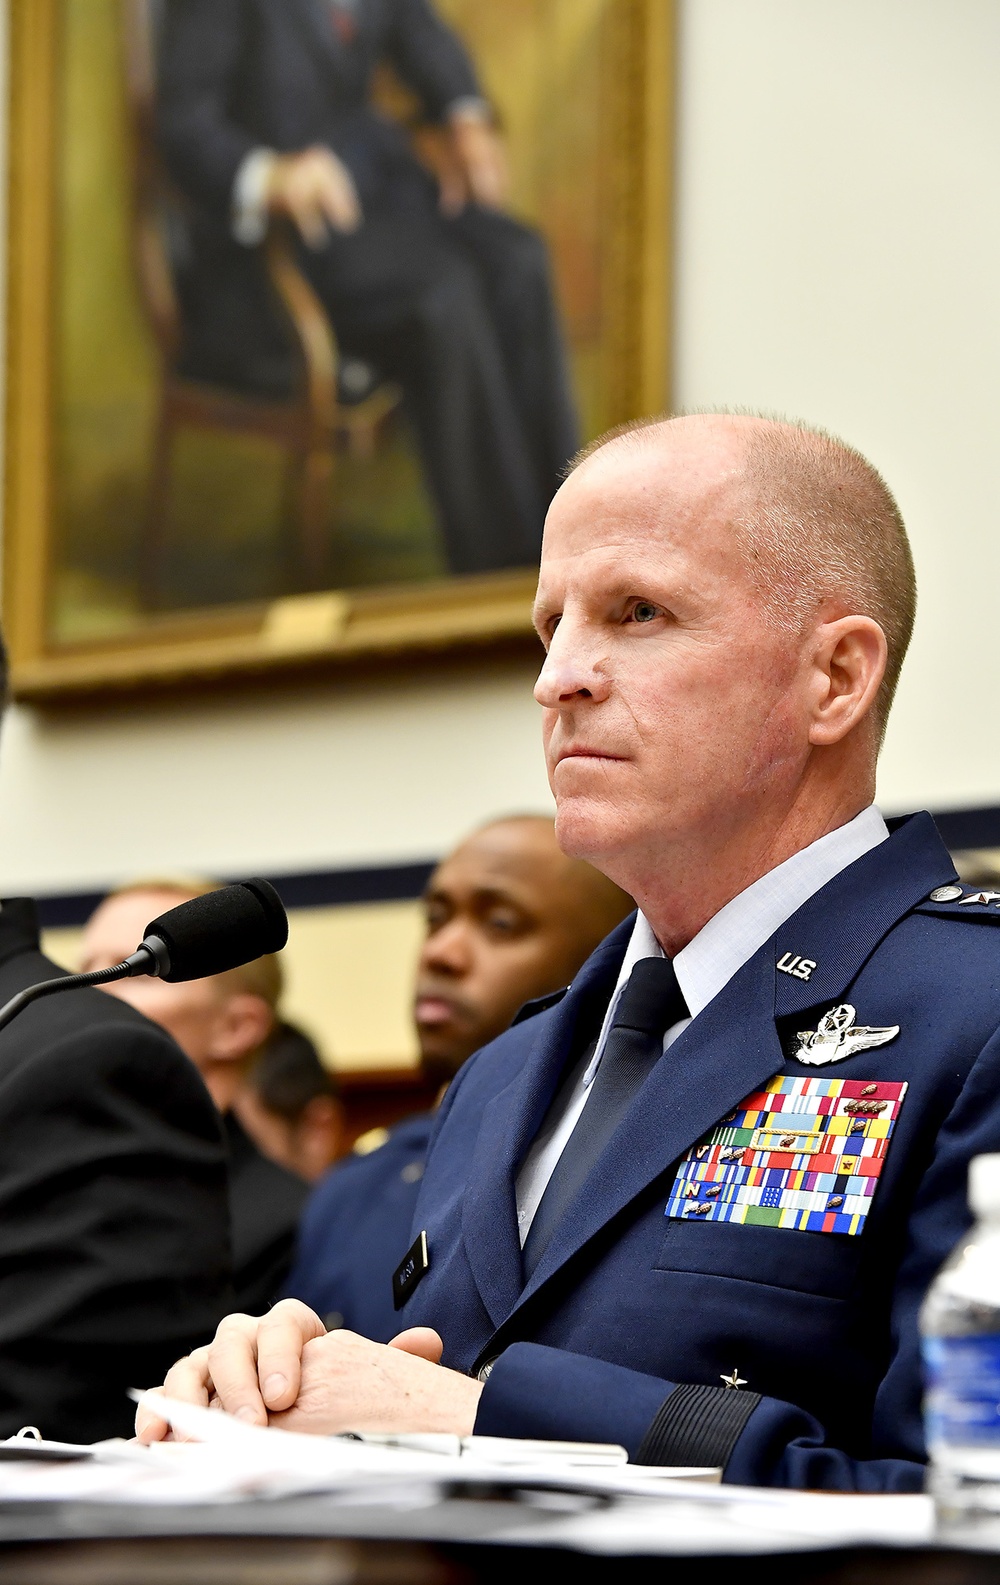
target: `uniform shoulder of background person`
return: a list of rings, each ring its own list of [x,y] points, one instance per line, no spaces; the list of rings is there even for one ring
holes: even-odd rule
[[[285,1291],[313,1308],[330,1328],[343,1326],[379,1341],[386,1341],[399,1330],[392,1301],[391,1276],[410,1243],[410,1230],[435,1116],[434,1112],[410,1116],[391,1130],[384,1144],[367,1154],[351,1156],[331,1169],[314,1189],[303,1217],[295,1263]]]
[[[130,1431],[133,1415],[126,1388],[161,1379],[164,1366],[209,1336],[231,1300],[226,1164],[218,1117],[197,1071],[169,1036],[124,1002],[88,988],[37,1001],[0,1033],[0,1437],[32,1422],[51,1438],[86,1441]],[[28,985],[64,973],[40,953],[34,904],[15,898],[0,905],[0,1004]]]
[[[233,1279],[237,1309],[248,1314],[262,1314],[278,1297],[291,1266],[300,1215],[309,1193],[309,1185],[294,1173],[263,1155],[242,1127],[232,1111],[223,1118],[229,1156],[230,1185],[229,1189],[233,1255]]]

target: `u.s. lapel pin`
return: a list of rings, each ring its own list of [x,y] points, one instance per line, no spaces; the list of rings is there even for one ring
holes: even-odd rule
[[[859,1052],[886,1044],[899,1034],[900,1026],[873,1027],[853,1024],[857,1012],[851,1004],[842,1004],[832,1009],[821,1018],[815,1031],[800,1031],[797,1035],[799,1046],[792,1059],[811,1066],[823,1065],[843,1060]]]
[[[805,981],[809,980],[813,971],[817,968],[817,961],[809,958],[786,951],[778,961],[777,966],[778,970],[793,977]]]
[[[429,1259],[426,1232],[422,1229],[392,1276],[393,1303],[396,1311],[400,1310],[407,1301],[429,1267]]]

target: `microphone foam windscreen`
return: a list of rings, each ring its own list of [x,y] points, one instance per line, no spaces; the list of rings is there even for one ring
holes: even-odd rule
[[[158,977],[174,983],[218,974],[282,949],[288,940],[288,925],[284,907],[274,888],[264,879],[250,879],[189,900],[157,917],[146,926],[145,936],[157,936],[167,948],[170,968]]]

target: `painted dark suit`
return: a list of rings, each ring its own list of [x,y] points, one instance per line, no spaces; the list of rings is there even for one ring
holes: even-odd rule
[[[523,1284],[513,1188],[516,1174],[566,1068],[596,1031],[614,985],[631,928],[628,921],[601,945],[562,999],[512,1028],[465,1066],[443,1102],[413,1226],[427,1230],[430,1267],[400,1314],[400,1325],[431,1324],[443,1333],[446,1365],[487,1375],[476,1428],[479,1433],[617,1441],[644,1462],[724,1465],[726,1480],[834,1489],[916,1489],[922,1482],[924,1458],[917,1314],[926,1286],[968,1224],[966,1177],[970,1156],[1000,1149],[1000,909],[993,904],[930,901],[930,892],[955,879],[953,866],[928,815],[892,823],[891,838],[845,869],[791,917],[689,1026],[657,1064],[527,1284]],[[721,1220],[718,1200],[704,1215],[687,1216],[672,1186],[714,1130],[775,1076],[862,1080],[857,1092],[907,1085],[863,1227],[856,1235]],[[801,1034],[845,1002],[857,1010],[857,1024],[899,1035],[820,1068],[794,1060]],[[777,969],[782,960],[815,963],[806,980]],[[734,1391],[721,1383],[735,1371],[747,1386]]]
[[[194,210],[189,236],[177,259],[189,341],[185,356],[189,373],[265,391],[280,390],[289,377],[284,341],[269,302],[258,248],[241,247],[232,236],[234,182],[246,155],[261,147],[287,153],[325,144],[348,166],[358,190],[365,221],[354,235],[334,234],[321,250],[300,249],[300,262],[326,306],[344,351],[370,360],[404,386],[453,572],[472,572],[537,562],[544,512],[577,439],[544,243],[536,233],[500,214],[471,205],[454,220],[439,214],[436,185],[414,160],[403,132],[368,103],[373,70],[388,60],[435,120],[453,103],[480,92],[468,53],[426,0],[354,0],[348,37],[337,28],[330,0],[166,0],[159,54],[159,136],[169,168]]]

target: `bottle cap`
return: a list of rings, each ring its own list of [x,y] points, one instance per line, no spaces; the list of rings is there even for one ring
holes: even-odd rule
[[[976,1216],[1000,1215],[1000,1154],[987,1154],[973,1158],[970,1164],[968,1193],[970,1206]]]

